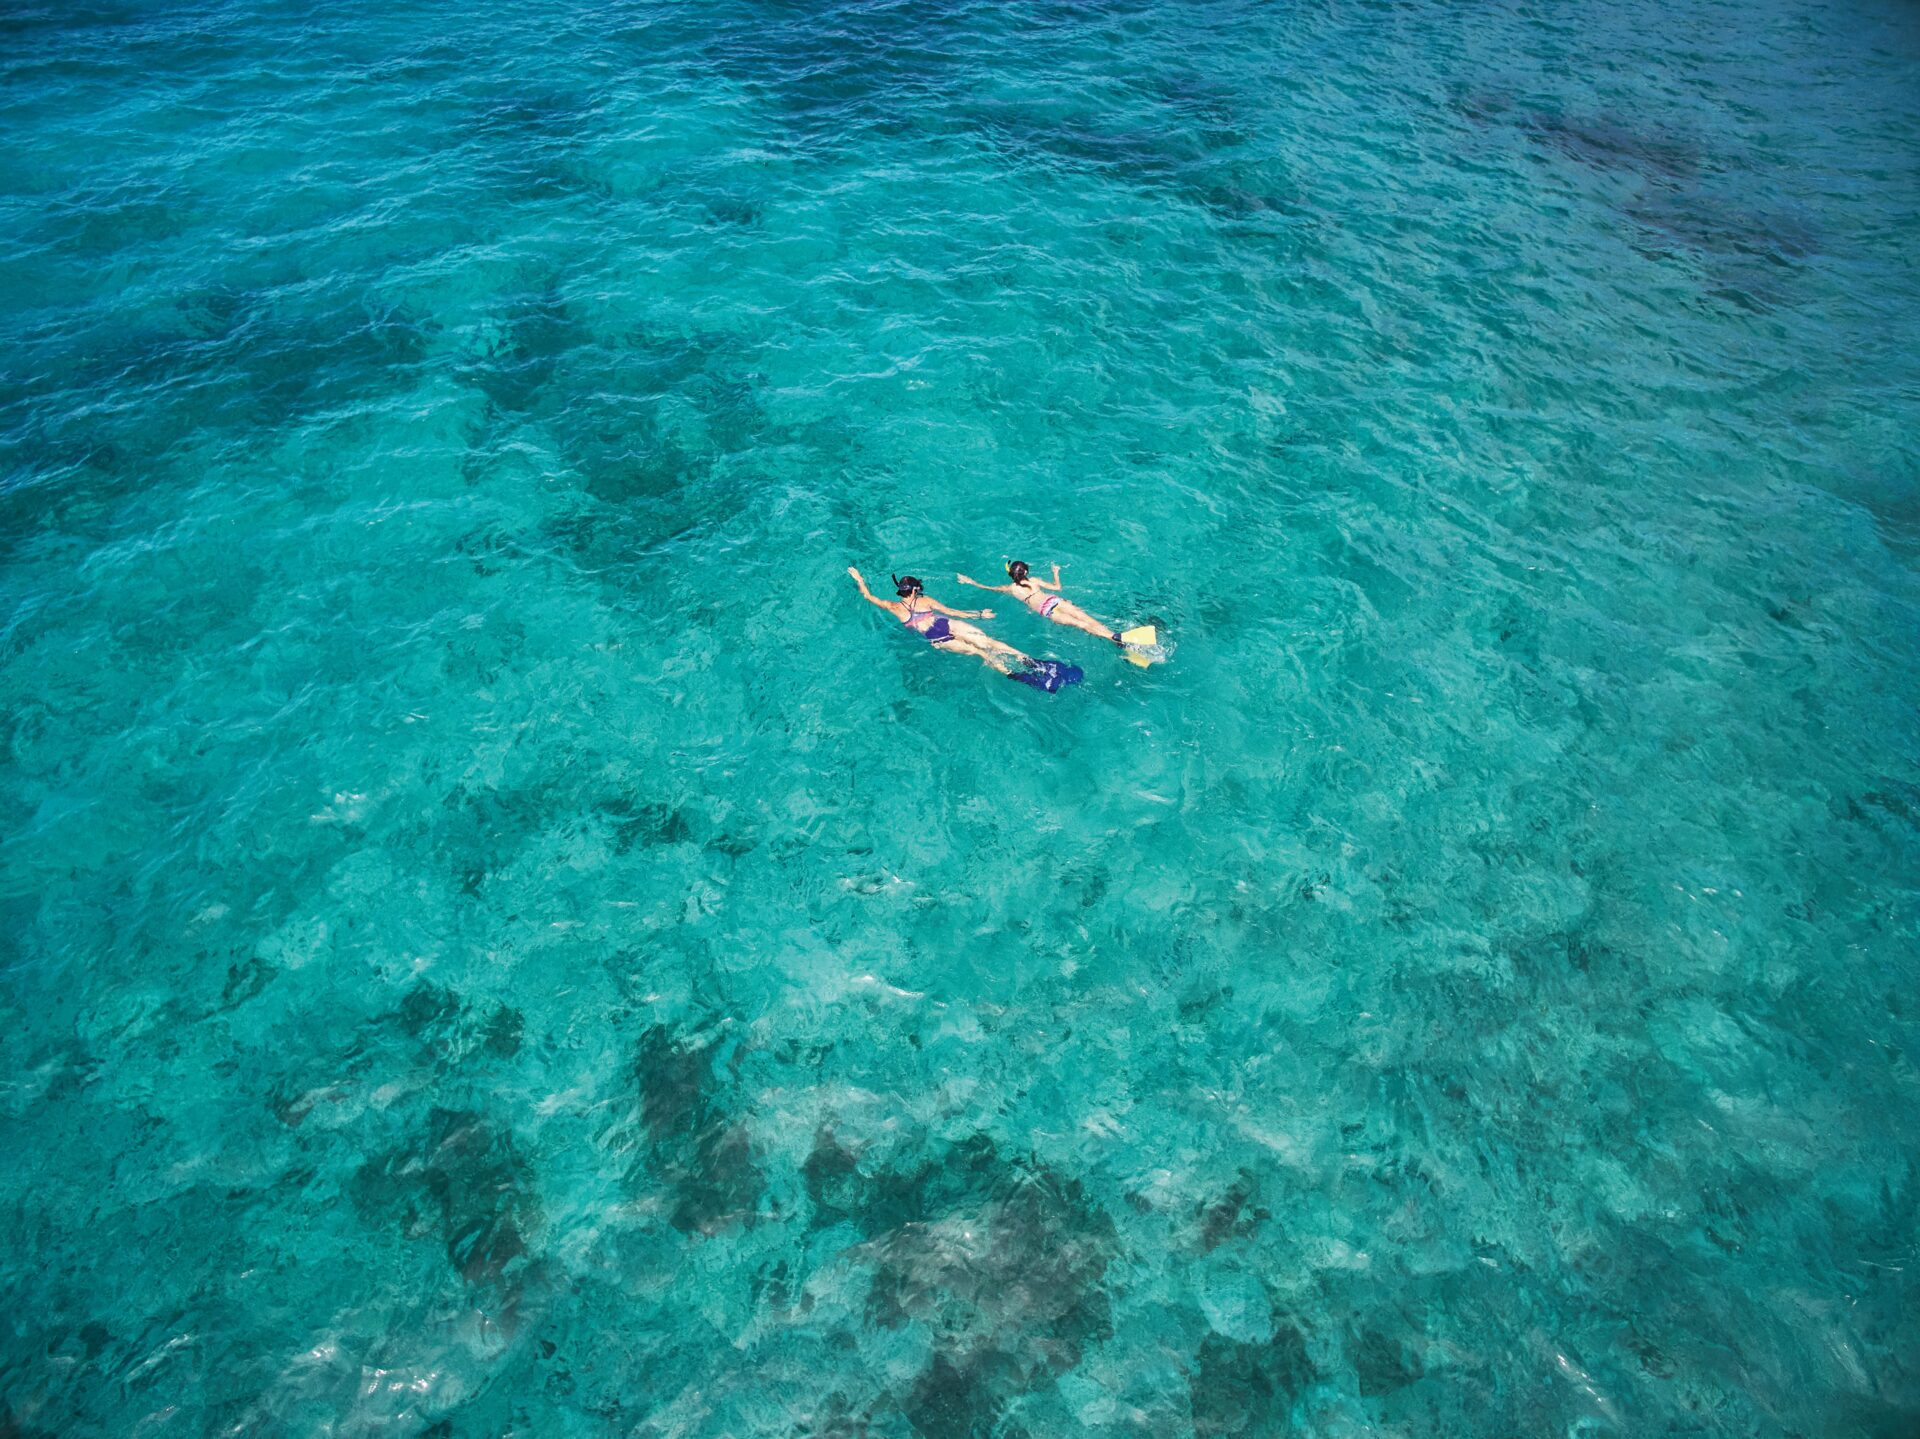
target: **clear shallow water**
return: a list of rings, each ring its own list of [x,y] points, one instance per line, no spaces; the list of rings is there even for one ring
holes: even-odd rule
[[[1920,840],[1920,476],[1916,472],[1920,28],[1897,5],[1753,6],[670,6],[13,8],[5,18],[0,254],[0,950],[5,974],[2,1403],[20,1433],[843,1435],[1907,1434],[1920,1414],[1915,951]],[[926,650],[858,601],[841,571],[995,574],[1005,554],[1066,564],[1071,593],[1102,615],[1162,620],[1174,658],[1146,674],[1015,612],[995,632],[1088,666],[1085,685],[1050,699]]]

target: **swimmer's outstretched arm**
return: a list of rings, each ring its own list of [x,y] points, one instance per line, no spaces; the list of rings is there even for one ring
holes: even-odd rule
[[[892,613],[898,608],[895,604],[875,596],[871,591],[857,567],[849,566],[847,572],[855,581],[863,598],[869,602]]]
[[[1056,563],[1052,566],[1053,576],[1051,582],[1045,581],[1029,576],[1029,582],[1039,588],[1057,592],[1061,590],[1060,566]]]
[[[951,617],[964,619],[981,618],[994,618],[994,611],[988,608],[972,611],[951,608],[923,593],[922,597],[930,608]]]
[[[977,581],[963,574],[957,574],[956,578],[958,582],[988,591],[1009,594],[1013,594],[1015,589],[1010,585],[988,585]]]

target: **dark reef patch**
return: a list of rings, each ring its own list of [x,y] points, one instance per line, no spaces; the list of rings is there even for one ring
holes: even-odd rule
[[[1521,122],[1529,134],[1561,155],[1595,168],[1628,170],[1654,181],[1680,181],[1690,179],[1700,171],[1703,157],[1697,146],[1680,138],[1640,131],[1609,117],[1572,117],[1538,113]]]
[[[634,1063],[638,1116],[644,1137],[642,1156],[631,1172],[631,1181],[641,1188],[666,1190],[669,1222],[681,1232],[711,1235],[729,1226],[754,1223],[764,1183],[746,1123],[720,1105],[714,1064],[717,1042],[713,1037],[683,1034],[655,1025],[641,1037]]]
[[[19,1419],[11,1407],[0,1407],[0,1439],[54,1439],[53,1431],[43,1429]]]
[[[1283,1433],[1296,1394],[1315,1376],[1304,1338],[1296,1327],[1282,1324],[1266,1344],[1245,1343],[1210,1333],[1202,1342],[1189,1383],[1191,1410],[1196,1439],[1211,1439],[1215,1436],[1262,1436]]]
[[[995,1354],[957,1355],[940,1350],[914,1384],[902,1407],[917,1433],[928,1439],[988,1439],[1003,1432],[999,1422],[1008,1392],[1019,1392],[1018,1377],[1004,1374]]]
[[[102,497],[144,492],[174,445],[216,429],[252,433],[293,427],[322,412],[409,387],[417,381],[438,326],[400,307],[370,302],[360,290],[343,287],[298,297],[221,286],[188,293],[164,316],[86,325],[36,348],[31,379],[0,380],[0,412],[17,409],[19,428],[31,437],[27,475],[57,484],[62,509],[84,499],[72,488],[77,480]]]
[[[859,132],[887,134],[909,131],[939,107],[963,73],[969,52],[979,46],[978,11],[969,6],[917,0],[883,0],[875,5],[843,2],[818,5],[764,5],[750,17],[706,35],[700,47],[703,59],[734,81],[757,91],[770,91],[796,134],[808,141],[838,140]]]
[[[554,378],[559,366],[591,342],[591,332],[572,314],[556,282],[550,280],[544,284],[519,291],[508,298],[497,335],[482,358],[466,366],[462,377],[481,388],[492,404],[507,412],[527,412]]]
[[[1005,106],[991,109],[977,107],[969,114],[972,125],[1012,162],[1072,170],[1155,191],[1206,211],[1219,220],[1241,223],[1295,217],[1304,207],[1293,192],[1275,193],[1268,182],[1231,158],[1230,152],[1244,144],[1245,136],[1233,128],[1215,124],[1197,125],[1176,114],[1167,114],[1166,123],[1116,122],[1108,125],[1090,117],[1041,115],[1026,107]]]
[[[683,811],[665,803],[636,801],[626,796],[613,796],[596,805],[595,810],[611,825],[616,852],[623,855],[635,849],[694,842],[696,838],[694,830]]]
[[[1349,1355],[1361,1394],[1372,1399],[1400,1390],[1422,1377],[1425,1369],[1419,1357],[1404,1342],[1371,1328],[1361,1333],[1350,1347]]]
[[[516,1296],[533,1261],[525,1239],[542,1222],[529,1167],[518,1153],[510,1132],[489,1123],[474,1111],[432,1108],[420,1138],[361,1166],[351,1187],[355,1203],[367,1221],[398,1222],[408,1237],[436,1236],[444,1246],[449,1264],[466,1284],[492,1287],[508,1297]]]
[[[437,326],[396,308],[343,300],[314,317],[294,315],[262,329],[257,340],[240,345],[239,351],[214,372],[223,373],[228,362],[238,364],[238,380],[229,388],[234,406],[250,405],[254,421],[269,429],[376,395],[403,390],[415,384]]]
[[[908,1168],[867,1170],[851,1148],[823,1130],[802,1170],[817,1226],[850,1222],[868,1238],[855,1252],[873,1266],[867,1305],[868,1321],[886,1329],[914,1321],[935,1335],[935,1355],[904,1401],[905,1412],[923,1435],[961,1436],[999,1433],[1006,1406],[1015,1398],[1048,1386],[1079,1363],[1086,1349],[1111,1333],[1110,1303],[1102,1281],[1119,1245],[1112,1219],[1088,1198],[1082,1184],[1029,1157],[1007,1157],[987,1136],[976,1134]]]
[[[463,893],[479,896],[489,875],[509,867],[532,835],[539,834],[555,814],[555,806],[564,801],[552,789],[457,785],[448,792],[433,823],[432,848],[443,872],[457,881]],[[449,671],[463,671],[482,682],[492,667],[473,651],[449,651]]]
[[[523,1043],[524,1018],[520,1012],[502,1003],[497,1005],[484,1025],[483,1042],[488,1052],[498,1058],[511,1058],[519,1053]]]
[[[459,997],[451,990],[423,980],[412,988],[402,1000],[395,1014],[399,1027],[411,1038],[430,1042],[437,1031],[441,1031],[460,1015]]]
[[[466,1004],[454,990],[422,979],[403,997],[399,1005],[383,1019],[416,1049],[416,1061],[446,1070],[480,1055],[503,1060],[516,1056],[522,1044],[524,1017],[505,1003],[495,1002],[484,1012]]]
[[[574,489],[549,512],[534,547],[547,546],[626,593],[627,572],[695,533],[723,523],[748,500],[755,453],[790,438],[773,425],[759,402],[757,381],[726,337],[707,333],[671,334],[634,330],[611,342],[597,341],[547,305],[544,319],[528,314],[509,328],[496,356],[468,372],[496,400],[519,408],[501,413],[536,422],[556,444]],[[469,483],[484,484],[484,473],[470,470]]]
[[[233,1009],[258,996],[278,972],[277,968],[254,955],[242,961],[229,964],[227,977],[222,990],[221,1009]]]
[[[1630,172],[1654,181],[1669,182],[1691,179],[1703,169],[1706,158],[1698,145],[1684,137],[1666,134],[1648,126],[1635,126],[1608,114],[1572,115],[1543,106],[1525,103],[1503,90],[1456,87],[1449,104],[1454,113],[1481,127],[1510,126],[1540,148],[1597,169]]]
[[[1625,204],[1621,212],[1648,234],[1651,242],[1641,247],[1645,253],[1659,254],[1661,240],[1685,249],[1728,259],[1747,259],[1785,268],[1820,251],[1820,239],[1810,223],[1786,212],[1770,213],[1740,205],[1708,192],[1691,190],[1677,194],[1647,193]]]
[[[594,102],[591,96],[563,91],[521,92],[513,89],[478,102],[456,134],[454,143],[463,149],[477,176],[516,202],[545,200],[588,189],[576,160],[576,150],[592,123]]]
[[[1045,104],[985,101],[970,80],[1000,35],[989,7],[898,0],[876,4],[831,3],[812,7],[766,5],[749,21],[704,38],[701,51],[708,62],[751,90],[772,92],[794,137],[804,148],[843,143],[864,134],[886,136],[920,133],[979,137],[1017,163],[1077,170],[1159,190],[1228,220],[1247,222],[1298,213],[1297,195],[1277,195],[1259,179],[1221,161],[1222,153],[1243,144],[1237,99],[1227,88],[1190,73],[1164,83],[1147,80],[1130,84],[1127,115],[1069,115]],[[1109,7],[1059,6],[1021,13],[1021,34],[1029,44],[1045,44],[1054,30],[1070,39]],[[715,213],[714,222],[736,222],[729,213]]]
[[[1524,138],[1538,153],[1572,161],[1598,173],[1632,178],[1632,193],[1616,200],[1617,213],[1635,228],[1634,249],[1654,260],[1678,253],[1706,260],[1709,297],[1758,312],[1786,302],[1783,274],[1822,250],[1821,237],[1808,219],[1799,215],[1730,198],[1727,187],[1742,165],[1713,155],[1692,139],[1608,115],[1572,115],[1524,102],[1497,90],[1459,90],[1450,102],[1454,112],[1481,128],[1507,127]]]
[[[1250,1236],[1269,1216],[1268,1210],[1251,1203],[1257,1194],[1257,1182],[1251,1172],[1243,1168],[1219,1200],[1199,1206],[1196,1216],[1202,1252],[1209,1252],[1230,1238]]]

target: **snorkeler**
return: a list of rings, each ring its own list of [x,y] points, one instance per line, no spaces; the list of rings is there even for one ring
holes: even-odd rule
[[[1036,659],[964,622],[968,618],[993,618],[992,610],[966,611],[952,609],[927,597],[917,576],[892,576],[899,599],[891,601],[874,596],[856,567],[847,567],[865,599],[886,611],[938,649],[972,655],[1007,677],[1051,694],[1084,678],[1082,669],[1058,660]]]
[[[993,618],[993,610],[964,611],[950,608],[925,596],[921,581],[913,575],[893,576],[898,600],[887,600],[874,595],[856,566],[847,568],[865,600],[887,611],[937,649],[974,656],[1004,674],[1013,674],[1011,663],[1015,661],[1031,669],[1040,663],[1013,647],[995,639],[965,620],[973,618]]]
[[[1015,597],[1043,618],[1099,636],[1123,647],[1133,643],[1153,644],[1155,638],[1150,632],[1137,642],[1121,632],[1113,630],[1073,602],[1065,600],[1058,592],[1061,588],[1060,567],[1055,563],[1051,582],[1032,578],[1030,568],[1025,562],[1016,560],[1005,565],[1011,584],[1003,586],[984,585],[963,574],[956,577],[961,583]]]

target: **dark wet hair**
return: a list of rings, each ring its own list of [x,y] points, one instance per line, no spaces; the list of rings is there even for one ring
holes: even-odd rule
[[[1015,583],[1025,582],[1029,577],[1030,569],[1026,562],[1018,560],[1007,562],[1006,570],[1009,576]]]
[[[910,575],[902,576],[893,574],[892,578],[896,587],[896,594],[903,598],[924,593],[921,581],[917,577]]]

